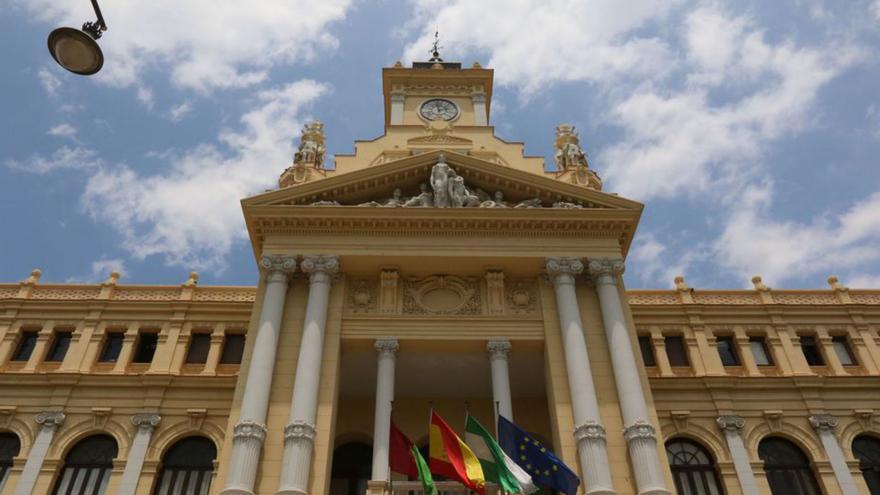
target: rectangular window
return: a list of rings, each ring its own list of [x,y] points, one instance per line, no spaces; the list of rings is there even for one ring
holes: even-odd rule
[[[226,334],[221,355],[220,362],[222,364],[240,364],[242,359],[245,343],[245,334]]]
[[[815,336],[809,335],[801,335],[799,338],[802,351],[809,366],[824,366],[825,364]]]
[[[64,357],[65,357],[71,342],[72,336],[72,332],[68,331],[59,331],[55,332],[51,346],[45,360],[51,362],[58,362],[63,361]]]
[[[210,348],[210,343],[211,335],[207,333],[197,333],[191,335],[189,347],[186,358],[186,363],[195,364],[203,364],[207,362],[207,359]]]
[[[651,337],[650,335],[638,335],[638,342],[645,367],[656,367],[656,362]]]
[[[689,362],[683,338],[682,336],[666,336],[664,339],[667,356],[669,360],[670,365],[674,367],[682,367],[689,366]]]
[[[36,345],[38,333],[38,331],[23,331],[21,334],[18,345],[12,357],[12,361],[28,361]]]
[[[112,363],[116,362],[120,354],[123,345],[124,333],[120,331],[115,332],[110,332],[106,334],[104,347],[98,362]]]
[[[832,345],[835,352],[842,365],[847,366],[853,366],[857,365],[856,359],[851,350],[846,336],[832,336]]]
[[[773,364],[768,351],[764,337],[750,337],[749,340],[750,348],[757,366],[770,366]]]
[[[151,363],[157,347],[158,337],[158,333],[148,332],[143,332],[139,334],[133,360],[134,363]]]
[[[718,352],[722,363],[725,366],[739,366],[740,364],[737,352],[735,346],[735,341],[733,336],[720,336],[716,338]]]

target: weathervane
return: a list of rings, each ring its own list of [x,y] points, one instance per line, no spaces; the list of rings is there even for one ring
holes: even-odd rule
[[[435,29],[434,40],[433,45],[430,51],[433,55],[429,62],[441,62],[443,61],[439,54],[439,49],[443,47],[439,45],[439,31]]]

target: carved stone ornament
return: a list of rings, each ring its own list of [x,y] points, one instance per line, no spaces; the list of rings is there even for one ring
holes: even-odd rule
[[[260,266],[269,274],[276,272],[281,272],[285,274],[292,274],[296,267],[296,260],[294,256],[280,255],[263,255],[260,260]]]
[[[152,431],[161,421],[161,416],[156,413],[137,413],[131,417],[132,424],[140,430]]]
[[[565,275],[573,277],[583,272],[584,267],[583,263],[580,259],[571,257],[555,257],[546,259],[546,270],[551,279],[555,279],[561,275]]]
[[[531,280],[516,280],[511,285],[507,293],[507,300],[508,310],[515,315],[531,314],[535,312],[537,307],[537,298],[535,290],[535,283]]]
[[[265,425],[249,420],[244,420],[235,425],[233,431],[233,438],[252,438],[263,442],[266,436],[267,429]]]
[[[834,432],[838,425],[838,420],[834,416],[827,414],[820,414],[818,415],[813,415],[809,417],[810,424],[818,431],[825,431]]]
[[[285,440],[292,439],[305,439],[309,441],[313,441],[316,435],[316,429],[314,425],[301,420],[297,420],[288,424],[284,429],[284,436]]]
[[[323,273],[329,275],[335,275],[339,269],[339,259],[337,256],[317,255],[310,255],[304,257],[301,263],[301,270],[305,273],[311,275],[318,273]]]
[[[381,355],[393,355],[397,352],[399,348],[399,344],[397,340],[393,339],[380,339],[375,341],[374,345],[374,349]]]
[[[487,351],[491,360],[502,359],[506,360],[508,354],[512,347],[510,342],[506,340],[496,340],[487,342]]]
[[[305,125],[302,129],[300,143],[293,157],[293,164],[283,172],[279,180],[279,186],[284,187],[309,181],[315,175],[313,171],[322,169],[326,153],[324,127],[323,123],[315,121]]]
[[[647,439],[656,440],[656,430],[647,420],[639,419],[632,424],[624,428],[624,436],[627,442],[637,439]]]
[[[570,177],[571,183],[597,190],[602,190],[602,182],[597,173],[590,168],[587,156],[580,144],[577,130],[573,125],[561,124],[556,127],[555,153],[554,158],[557,172],[571,172]]]
[[[604,258],[599,258],[595,259],[590,259],[588,265],[590,276],[595,279],[605,276],[611,276],[613,280],[616,276],[624,273],[625,267],[624,262],[618,259]]]
[[[403,310],[404,314],[438,315],[473,315],[481,313],[481,302],[479,284],[475,279],[446,275],[434,275],[420,280],[410,279],[405,282],[404,291]]]
[[[67,417],[62,411],[43,411],[35,415],[35,422],[45,429],[54,429],[61,425]]]
[[[375,282],[366,280],[353,280],[348,291],[348,300],[349,310],[354,313],[366,313],[371,312],[376,308]]]
[[[583,439],[595,439],[606,440],[606,432],[603,426],[599,423],[595,421],[589,421],[577,426],[574,430],[574,437],[579,441]]]
[[[739,432],[744,428],[745,422],[742,417],[735,415],[723,415],[716,418],[716,423],[721,430],[727,432]]]

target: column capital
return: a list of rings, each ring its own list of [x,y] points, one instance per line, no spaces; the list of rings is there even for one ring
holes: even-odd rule
[[[834,416],[827,414],[818,414],[809,416],[809,422],[817,432],[827,431],[833,433],[836,429],[838,425],[838,420]]]
[[[603,426],[599,422],[590,420],[583,423],[575,427],[574,432],[574,437],[579,441],[585,439],[597,439],[606,440],[606,431]]]
[[[647,439],[656,440],[656,431],[653,425],[645,419],[638,419],[631,424],[625,427],[623,432],[625,439],[629,442],[636,439]]]
[[[131,422],[139,431],[152,432],[161,420],[161,416],[157,413],[144,412],[146,413],[137,413],[130,417]]]
[[[487,98],[485,93],[483,92],[473,92],[471,95],[472,101],[475,103],[485,103]]]
[[[288,277],[296,270],[296,260],[295,256],[275,254],[276,255],[263,255],[260,260],[259,265],[265,272],[267,282],[277,282],[286,281]]]
[[[406,95],[405,91],[401,90],[394,90],[389,93],[392,103],[404,103]]]
[[[595,279],[605,276],[610,276],[612,281],[616,281],[616,276],[624,273],[625,265],[621,259],[611,258],[593,258],[588,261],[588,269],[591,277]]]
[[[507,359],[507,356],[512,347],[510,342],[507,340],[493,340],[487,342],[486,348],[491,360],[500,359]]]
[[[43,411],[35,415],[35,422],[40,425],[44,429],[49,429],[53,430],[62,424],[66,418],[66,416],[63,411],[56,410],[52,411]]]
[[[316,435],[316,427],[314,425],[302,420],[294,420],[287,425],[284,429],[284,436],[285,440],[294,439],[305,439],[311,441],[313,441]]]
[[[374,342],[374,348],[379,354],[383,356],[388,355],[392,356],[396,353],[399,348],[399,342],[395,339],[379,339]]]
[[[261,444],[264,440],[266,435],[267,429],[265,425],[249,420],[243,420],[235,425],[233,431],[233,438],[237,438],[241,439],[248,438],[256,438]]]
[[[721,430],[727,432],[740,432],[744,427],[745,422],[743,418],[737,415],[721,415],[716,418],[716,423]]]
[[[316,281],[316,276],[330,277],[338,273],[339,269],[339,257],[332,255],[306,255],[301,263],[301,270],[309,276],[311,281]]]
[[[562,283],[564,282],[573,283],[575,276],[583,272],[584,267],[583,263],[580,259],[572,257],[550,257],[545,259],[545,265],[546,271],[554,283]]]

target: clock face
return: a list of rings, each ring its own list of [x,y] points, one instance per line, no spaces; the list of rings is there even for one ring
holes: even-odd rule
[[[458,109],[456,105],[449,100],[441,99],[432,99],[426,101],[421,105],[420,112],[421,116],[427,120],[433,121],[436,120],[444,120],[448,121],[454,119],[458,114]]]

